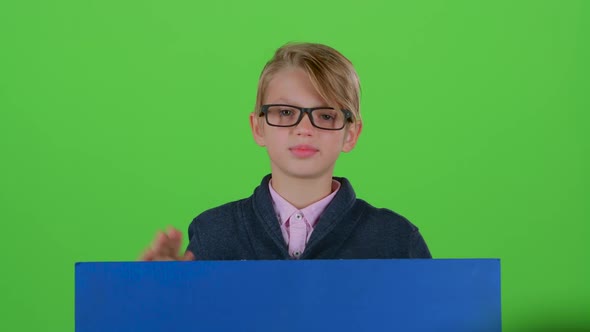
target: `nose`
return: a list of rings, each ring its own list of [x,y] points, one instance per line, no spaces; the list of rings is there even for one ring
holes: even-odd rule
[[[298,135],[311,135],[314,129],[314,127],[311,122],[311,115],[308,113],[303,115],[303,117],[299,123],[295,128],[295,133]]]

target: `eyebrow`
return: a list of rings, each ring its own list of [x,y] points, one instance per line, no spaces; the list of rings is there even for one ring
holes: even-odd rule
[[[279,98],[276,103],[278,104],[282,103],[289,104],[294,106],[298,106],[299,105],[291,100],[284,98]]]
[[[276,102],[270,102],[267,104],[283,104],[292,106],[303,107],[299,105],[301,104],[296,103],[291,100],[282,97],[278,99],[277,98]],[[324,105],[310,107],[312,108],[323,107],[331,107],[326,104],[322,104]]]

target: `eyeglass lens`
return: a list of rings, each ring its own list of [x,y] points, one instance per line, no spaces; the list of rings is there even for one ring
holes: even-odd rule
[[[326,108],[315,109],[311,112],[312,122],[316,127],[327,129],[337,129],[343,127],[345,122],[345,117],[342,112],[334,109]],[[286,106],[270,106],[267,110],[267,120],[271,125],[282,126],[291,126],[295,124],[299,118],[301,112],[298,108]]]

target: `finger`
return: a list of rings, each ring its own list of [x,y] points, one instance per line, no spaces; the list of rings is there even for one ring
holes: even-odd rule
[[[174,256],[175,257],[179,256],[182,242],[182,233],[178,230],[174,228],[169,226],[168,228],[168,232],[169,244],[171,248],[171,250]]]
[[[155,239],[152,246],[152,250],[156,253],[156,256],[163,256],[170,255],[171,251],[169,247],[170,246],[168,237],[164,232],[160,231],[158,231]]]
[[[174,257],[162,255],[163,256],[157,255],[159,256],[155,256],[153,260],[152,258],[152,261],[175,261],[176,259]]]
[[[155,256],[155,254],[151,248],[146,248],[148,249],[145,249],[138,259],[140,261],[152,261]]]
[[[177,240],[181,240],[182,238],[182,232],[181,232],[177,229],[171,226],[168,226],[167,231],[168,237],[171,239]]]
[[[183,261],[190,261],[195,260],[195,257],[193,253],[189,250],[187,250],[184,254],[182,258],[180,259]]]

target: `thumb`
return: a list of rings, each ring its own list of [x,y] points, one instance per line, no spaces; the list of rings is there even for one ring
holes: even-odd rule
[[[183,261],[191,261],[195,260],[195,257],[193,253],[189,250],[187,250],[181,259]]]

